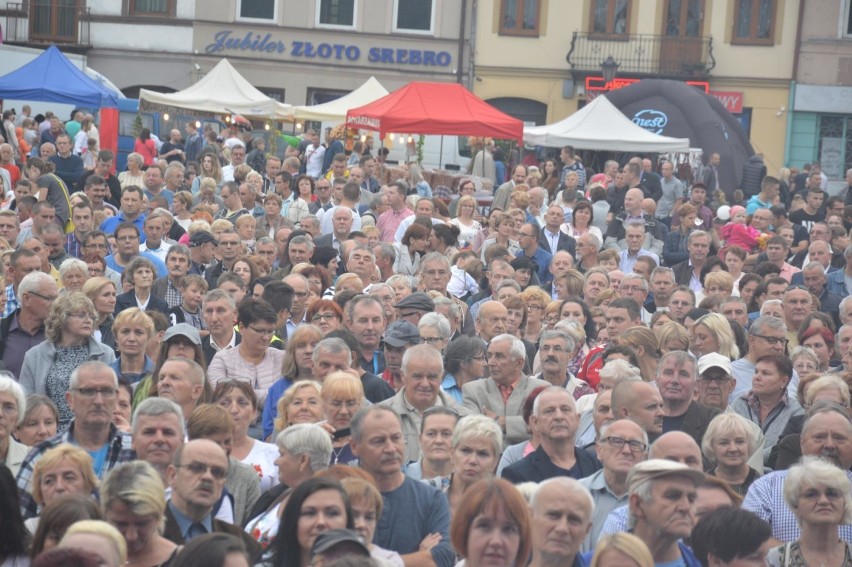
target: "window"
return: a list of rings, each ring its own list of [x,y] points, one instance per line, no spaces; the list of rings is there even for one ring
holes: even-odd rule
[[[594,0],[592,11],[591,33],[606,35],[626,36],[628,32],[629,10],[629,0]]]
[[[852,35],[852,1],[846,0],[845,5],[845,16],[841,22],[842,34],[847,36]]]
[[[501,0],[500,27],[499,33],[505,35],[517,35],[539,37],[540,0]]]
[[[129,13],[132,15],[148,15],[171,16],[175,14],[175,0],[129,0]]]
[[[30,5],[30,34],[32,39],[41,40],[47,40],[59,43],[73,43],[77,41],[78,33],[78,26],[79,8],[76,0],[31,0]]]
[[[268,23],[273,23],[277,21],[277,0],[237,0],[237,20],[242,21],[252,21]]]
[[[740,44],[774,45],[774,29],[776,5],[776,0],[736,0],[734,24],[734,31],[731,43]]]
[[[422,33],[433,33],[434,0],[396,0],[394,7],[395,8],[394,19],[394,31]]]
[[[285,99],[285,89],[281,88],[269,87],[271,88],[263,87],[257,87],[260,92],[278,102],[284,103]]]
[[[350,28],[354,27],[355,23],[354,17],[355,11],[355,0],[319,0],[317,5],[318,13],[318,24],[324,26],[328,26]]]

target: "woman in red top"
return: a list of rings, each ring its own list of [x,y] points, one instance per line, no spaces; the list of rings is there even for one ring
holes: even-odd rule
[[[145,166],[155,164],[157,157],[157,152],[155,143],[150,137],[150,130],[147,128],[143,128],[135,142],[134,148],[134,152],[139,153],[143,158]]]

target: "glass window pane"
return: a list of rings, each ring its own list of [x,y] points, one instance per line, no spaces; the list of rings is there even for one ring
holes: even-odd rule
[[[595,0],[594,11],[594,32],[599,33],[608,33],[607,22],[608,4],[609,0]]]
[[[765,39],[769,38],[771,33],[772,5],[772,0],[759,0],[759,8],[757,36],[758,38]]]
[[[240,18],[246,18],[267,19],[271,20],[274,18],[275,0],[241,0],[240,7]]]
[[[134,0],[134,5],[133,12],[154,13],[167,13],[168,9],[168,0]]]
[[[700,35],[702,13],[703,11],[703,4],[702,0],[689,0],[688,7],[686,27],[686,37],[696,37]]]
[[[511,30],[515,29],[517,26],[517,11],[518,7],[517,4],[518,0],[503,0],[503,11],[504,15],[502,24],[502,29]]]
[[[613,20],[613,33],[618,34],[622,34],[626,33],[627,27],[627,8],[628,0],[616,0],[615,5],[615,10]]]
[[[431,31],[432,0],[397,0],[397,20],[396,25],[397,29],[408,29],[422,31]]]
[[[846,30],[846,34],[851,35],[852,35],[852,5],[851,5],[847,3],[848,8],[847,9],[848,12],[847,17]]]
[[[354,0],[321,0],[320,13],[320,23],[329,25],[352,26],[354,21]]]
[[[737,16],[736,29],[736,36],[740,38],[746,38],[750,37],[751,22],[752,16],[752,0],[740,0],[739,4],[739,8]]]
[[[531,30],[536,28],[537,14],[537,6],[538,0],[524,0],[523,29]]]
[[[671,36],[678,36],[680,33],[681,5],[681,0],[669,0],[668,5],[666,31],[666,35]]]

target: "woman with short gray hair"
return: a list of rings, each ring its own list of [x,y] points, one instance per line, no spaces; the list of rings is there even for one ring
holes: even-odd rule
[[[711,420],[702,440],[702,452],[706,461],[715,465],[708,473],[726,482],[737,493],[744,496],[752,483],[761,476],[759,472],[749,466],[748,461],[757,448],[758,444],[758,435],[754,426],[744,417],[732,412],[726,412],[718,415]]]
[[[786,567],[822,565],[852,565],[852,545],[837,537],[839,525],[852,523],[852,485],[845,471],[830,463],[818,458],[805,457],[801,463],[790,468],[784,481],[784,501],[795,516],[801,528],[801,535],[796,541],[787,543],[770,550],[767,559],[770,566]]]
[[[60,263],[59,270],[60,279],[63,285],[63,293],[68,293],[76,291],[82,291],[83,285],[88,277],[88,267],[86,263],[79,259],[75,258],[69,258]]]
[[[266,492],[275,498],[262,509],[255,508],[248,514],[252,519],[245,523],[245,531],[261,544],[264,548],[268,547],[278,532],[281,512],[289,496],[298,485],[311,478],[318,472],[328,468],[333,450],[331,438],[326,430],[318,424],[293,424],[279,433],[276,439],[280,457],[274,462],[278,469],[278,477],[280,484]]]
[[[0,372],[0,425],[0,462],[10,469],[12,476],[16,476],[24,459],[29,451],[29,447],[19,442],[12,436],[12,432],[22,423],[26,410],[26,398],[24,390],[14,379],[10,372]]]

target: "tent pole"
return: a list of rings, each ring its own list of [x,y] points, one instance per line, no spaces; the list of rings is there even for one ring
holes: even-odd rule
[[[443,157],[443,148],[444,136],[442,133],[441,138],[439,152],[439,156],[438,169],[442,169]]]

